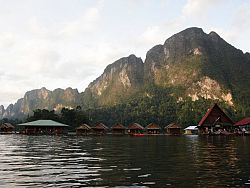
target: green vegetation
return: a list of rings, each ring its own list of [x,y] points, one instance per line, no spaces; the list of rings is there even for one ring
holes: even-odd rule
[[[60,122],[65,124],[70,125],[70,130],[73,131],[82,123],[88,123],[88,119],[84,111],[83,112],[80,106],[77,106],[76,109],[71,109],[63,108],[60,113],[61,114],[56,114],[54,110],[50,111],[46,109],[39,109],[32,111],[34,112],[32,116],[29,116],[26,120],[27,122],[32,121],[44,119],[48,119]]]
[[[53,111],[39,109],[34,111],[34,115],[27,118],[27,121],[33,121],[39,119],[51,119],[70,125],[70,130],[73,131],[82,123],[86,123],[92,125],[96,124],[97,122],[101,122],[110,127],[116,123],[121,123],[126,126],[134,122],[140,123],[145,126],[152,122],[159,124],[162,128],[171,123],[172,122],[178,122],[183,128],[189,125],[197,125],[208,109],[216,102],[232,119],[236,121],[248,115],[250,111],[249,101],[248,99],[244,99],[246,103],[241,105],[236,105],[234,108],[223,102],[211,100],[201,99],[193,101],[188,97],[181,100],[176,97],[173,93],[177,93],[182,91],[182,88],[172,87],[165,88],[157,86],[153,84],[148,84],[142,90],[126,100],[121,101],[115,105],[98,108],[87,108],[86,105],[83,109],[79,106],[75,109],[71,109],[63,108],[59,114],[57,114]]]

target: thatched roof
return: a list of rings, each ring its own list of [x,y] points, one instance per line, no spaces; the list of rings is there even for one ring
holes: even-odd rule
[[[96,125],[92,127],[92,129],[105,130],[109,129],[107,126],[102,123],[97,123]]]
[[[132,123],[134,124],[130,124],[128,127],[128,129],[131,129],[129,130],[134,129],[138,129],[143,130],[144,128],[144,127],[137,123]]]
[[[167,129],[180,129],[181,128],[178,124],[174,123],[172,123],[168,125],[164,128]]]
[[[155,129],[153,130],[158,129],[159,131],[160,127],[159,125],[154,123],[150,123],[150,124],[146,126],[147,131],[148,130],[153,129]]]
[[[89,125],[85,124],[81,124],[80,126],[75,129],[80,130],[90,130],[91,128]]]
[[[15,128],[12,124],[8,123],[2,123],[4,124],[0,125],[0,128],[2,129],[6,128],[4,129],[14,129]]]
[[[118,123],[114,125],[113,124],[112,129],[114,129],[125,130],[127,128],[125,126],[119,123]]]

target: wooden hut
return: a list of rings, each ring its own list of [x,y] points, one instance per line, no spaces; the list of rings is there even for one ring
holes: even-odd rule
[[[102,123],[97,123],[96,125],[92,127],[93,133],[93,134],[98,135],[103,135],[107,133],[109,128],[105,125]]]
[[[15,129],[15,128],[12,124],[8,123],[2,123],[4,124],[0,125],[0,132],[3,133],[12,133]]]
[[[143,134],[144,128],[144,127],[137,123],[132,123],[134,124],[130,124],[127,129],[128,129],[128,134],[133,135],[139,134]]]
[[[117,135],[124,135],[126,132],[126,127],[119,123],[114,125],[113,125],[111,129],[112,129],[112,134]]]
[[[234,123],[223,111],[217,104],[213,104],[215,105],[209,109],[205,115],[201,120],[198,125],[199,133],[202,134],[217,134],[226,133],[231,131],[233,127],[232,127]]]
[[[29,123],[18,124],[18,126],[22,127],[21,133],[30,135],[31,134],[36,134],[34,135],[41,134],[56,135],[63,134],[67,133],[67,129],[68,125],[63,124],[52,120],[36,120],[38,121],[27,122]]]
[[[154,123],[150,123],[150,124],[146,126],[146,128],[147,134],[152,135],[156,135],[160,134],[160,126],[159,125]]]
[[[89,125],[85,124],[81,124],[80,126],[76,128],[76,134],[79,135],[86,135],[90,134],[91,130],[91,127]]]
[[[181,133],[181,128],[178,124],[174,123],[172,123],[168,125],[163,129],[165,129],[165,133],[168,135],[180,135]]]
[[[185,128],[184,131],[185,131],[184,134],[189,135],[197,135],[198,134],[198,130],[197,126],[189,126]]]
[[[238,122],[234,124],[234,126],[236,130],[235,132],[237,133],[241,133],[246,135],[250,135],[250,117],[248,117],[240,121],[238,121]]]

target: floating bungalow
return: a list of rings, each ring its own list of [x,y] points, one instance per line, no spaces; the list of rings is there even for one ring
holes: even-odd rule
[[[176,136],[181,135],[181,128],[178,124],[174,123],[172,123],[168,125],[163,129],[165,129],[165,133],[168,135],[172,135]]]
[[[76,128],[76,134],[79,135],[86,135],[90,134],[92,129],[91,128],[89,125],[85,124],[81,124],[80,126]]]
[[[146,129],[148,135],[156,135],[160,134],[160,126],[159,125],[154,123],[149,123],[151,124],[147,125],[145,129]]]
[[[93,133],[93,134],[98,135],[102,135],[107,134],[107,133],[109,129],[107,126],[102,123],[97,123],[96,125],[92,127]]]
[[[18,124],[18,126],[22,127],[21,133],[23,134],[34,135],[46,134],[49,135],[58,135],[67,133],[67,131],[68,125],[64,124],[51,120],[36,120],[38,121],[27,122],[29,123]]]
[[[143,134],[144,128],[144,127],[137,123],[132,123],[134,124],[130,124],[128,127],[128,134],[132,135]]]
[[[208,110],[204,117],[201,120],[198,125],[199,133],[202,134],[213,134],[211,135],[223,134],[227,135],[228,134],[232,131],[234,122],[228,117],[220,107],[216,104],[214,104],[214,106]]]
[[[4,134],[13,133],[15,129],[15,128],[12,124],[8,123],[2,123],[4,124],[0,125],[0,133]]]
[[[236,128],[237,129],[238,129],[236,133],[237,133],[237,132],[241,134],[241,133],[245,135],[250,135],[250,117],[248,117],[244,119],[235,123],[234,125]]]
[[[123,125],[119,123],[114,125],[113,125],[111,129],[112,129],[112,134],[117,135],[122,135],[126,134],[126,127]]]
[[[184,134],[189,135],[198,135],[198,130],[197,126],[189,126],[183,130],[185,131]]]

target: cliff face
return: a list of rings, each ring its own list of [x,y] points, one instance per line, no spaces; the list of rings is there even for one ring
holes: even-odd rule
[[[194,101],[200,98],[225,100],[229,105],[233,105],[233,98],[232,93],[236,90],[242,88],[246,88],[250,78],[249,73],[245,70],[250,68],[248,54],[244,54],[239,50],[235,48],[222,39],[219,35],[214,32],[208,34],[204,33],[202,29],[198,28],[189,28],[174,35],[165,41],[164,45],[158,45],[149,50],[146,57],[144,69],[145,80],[155,83],[157,85],[165,87],[180,87],[184,92],[184,96],[190,96]]]
[[[68,88],[64,90],[62,89],[57,89],[53,91],[47,90],[46,88],[42,88],[40,89],[33,90],[25,93],[24,98],[19,99],[13,106],[13,104],[9,105],[5,110],[3,106],[1,106],[0,113],[0,117],[3,118],[22,117],[32,112],[36,109],[45,109],[59,111],[63,107],[73,108],[77,106],[79,104],[80,96],[79,92],[76,89]]]
[[[114,104],[121,99],[131,95],[140,90],[143,85],[143,64],[142,60],[134,55],[130,55],[130,56],[122,58],[118,60],[112,64],[108,65],[101,76],[91,83],[89,85],[85,91],[84,96],[91,95],[93,99],[96,99],[98,105],[105,105],[110,104],[110,105]],[[86,97],[85,101],[90,99]]]

